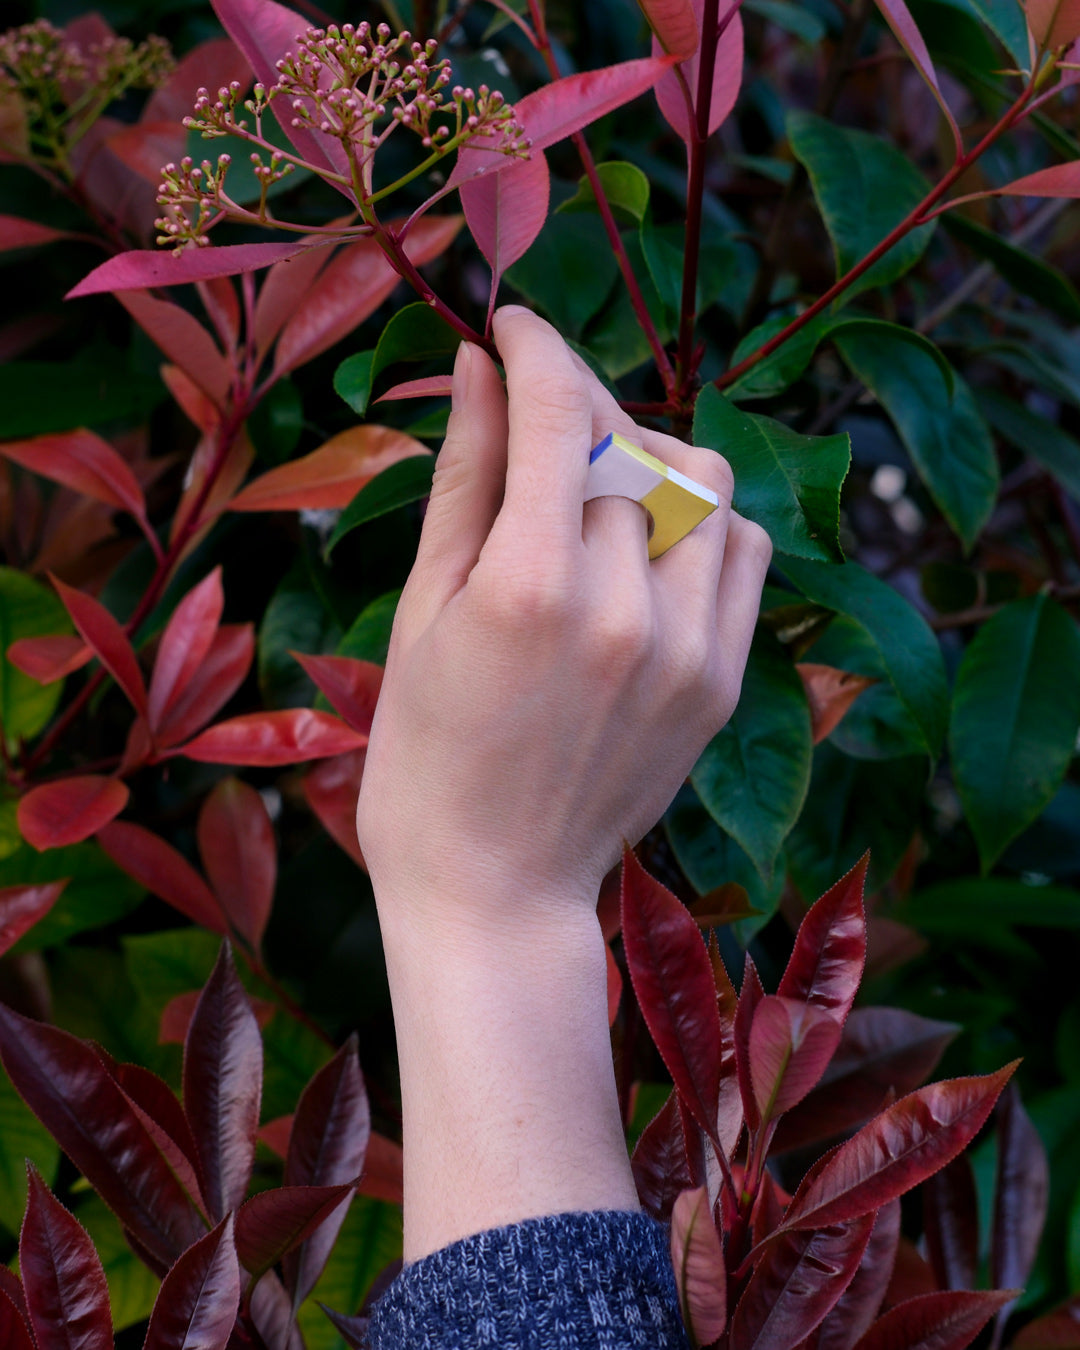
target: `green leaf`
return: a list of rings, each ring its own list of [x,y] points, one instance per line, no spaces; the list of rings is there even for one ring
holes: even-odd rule
[[[321,654],[333,652],[341,637],[341,631],[312,584],[305,558],[298,557],[271,597],[258,632],[257,649],[258,683],[267,708],[311,707],[316,687],[290,653]]]
[[[1020,293],[1026,295],[1071,324],[1080,323],[1080,294],[1062,271],[966,217],[953,213],[943,215],[943,225],[947,231],[979,256],[989,261],[1003,278]]]
[[[63,681],[42,685],[14,667],[7,658],[7,650],[16,639],[52,634],[67,634],[73,631],[67,612],[52,588],[13,568],[0,566],[0,724],[9,747],[16,750],[20,737],[30,739],[45,727],[55,711],[63,690]]]
[[[681,311],[685,241],[684,227],[675,223],[656,225],[647,217],[642,223],[640,233],[641,245],[650,276],[673,324]],[[709,231],[701,243],[695,293],[695,311],[700,314],[716,301],[732,277],[737,267],[737,255],[733,244],[721,234]]]
[[[793,152],[807,170],[816,200],[833,243],[838,278],[844,275],[886,237],[929,192],[929,184],[905,156],[891,144],[866,132],[840,127],[811,113],[796,111],[788,114],[787,129]],[[881,287],[897,280],[922,257],[934,228],[932,222],[909,232],[845,292],[840,303],[848,301],[861,291]]]
[[[993,387],[979,389],[980,406],[991,426],[1016,448],[1029,455],[1050,472],[1074,499],[1080,502],[1080,442],[1060,428],[1058,424],[1038,415]]]
[[[1014,0],[942,0],[947,4],[974,18],[991,30],[1005,48],[1017,68],[1026,71],[1031,66],[1026,24],[1020,5]]]
[[[287,461],[298,445],[304,424],[303,407],[300,394],[292,380],[286,377],[277,381],[260,402],[248,420],[247,427],[257,455],[264,464],[274,466]]]
[[[371,372],[372,385],[385,369],[398,362],[424,361],[454,354],[461,341],[460,335],[426,303],[421,301],[406,306],[395,312],[380,336],[372,357]]]
[[[770,397],[783,391],[801,375],[809,364],[826,330],[828,320],[819,315],[790,337],[774,351],[724,390],[725,396],[735,402]],[[772,316],[745,335],[737,345],[730,358],[729,368],[734,368],[788,326],[796,315],[788,313]]]
[[[325,547],[324,556],[328,557],[340,540],[358,526],[401,507],[420,500],[430,494],[435,467],[435,457],[430,455],[416,455],[390,465],[361,488],[342,513]]]
[[[920,345],[909,341],[910,334],[893,324],[861,322],[854,331],[835,334],[836,344],[848,366],[871,390],[888,413],[930,493],[969,552],[996,504],[999,475],[992,439],[965,382],[957,376],[951,393],[938,362]]]
[[[777,551],[799,557],[834,562],[844,560],[839,541],[839,493],[850,463],[850,442],[846,433],[823,437],[807,437],[770,418],[747,413],[727,401],[713,386],[704,388],[697,402],[693,431],[694,443],[715,449],[729,461],[735,477],[735,509],[767,530]]]
[[[173,1047],[161,1046],[158,1041],[158,1020],[148,1014],[129,975],[123,955],[110,947],[73,945],[53,949],[48,959],[54,1003],[53,1016],[56,1024],[85,1040],[94,1040],[121,1062],[137,1062],[159,1073],[173,1065],[179,1071],[179,1056]]]
[[[14,361],[0,366],[0,440],[14,439],[86,426],[98,430],[118,421],[141,423],[166,395],[161,380],[131,371],[123,354],[117,353],[117,359],[106,361],[101,359],[58,362]]]
[[[586,345],[594,360],[598,362],[610,380],[617,380],[652,358],[651,348],[635,314],[627,287],[619,285],[600,315],[589,324]],[[638,278],[647,309],[661,342],[667,342],[671,336],[672,330],[667,310],[657,291],[644,259],[638,231],[623,236],[633,274]]]
[[[199,928],[188,927],[166,930],[151,934],[129,936],[123,939],[125,964],[129,977],[148,1015],[156,1026],[167,1003],[177,995],[201,989],[207,981],[221,947],[221,937]]]
[[[258,204],[264,190],[270,199],[289,191],[313,175],[311,170],[298,165],[293,166],[284,177],[266,187],[255,174],[253,165],[248,155],[238,153],[234,151],[226,180],[226,190],[233,201],[245,206]],[[190,156],[197,166],[207,159],[215,163],[220,147],[220,141],[202,136],[201,132],[193,129],[188,131],[184,153]],[[262,122],[261,136],[272,145],[291,154],[293,148],[276,117],[265,117]],[[264,162],[270,157],[264,153]]]
[[[20,941],[13,950],[20,952],[39,950],[60,945],[76,933],[110,924],[130,913],[140,902],[145,893],[140,885],[120,870],[95,843],[89,841],[40,853],[26,844],[0,861],[0,887],[21,884],[40,884],[69,877],[68,884],[54,906]]]
[[[375,353],[374,349],[356,353],[340,363],[335,372],[333,382],[334,390],[356,414],[365,416],[370,398],[373,380],[373,364]]]
[[[744,7],[747,11],[755,13],[811,45],[819,43],[826,34],[825,25],[820,18],[803,6],[790,3],[786,0],[744,0]]]
[[[351,1316],[359,1311],[374,1279],[388,1265],[402,1255],[402,1216],[400,1207],[357,1194],[354,1199],[326,1266],[310,1297],[300,1310],[299,1324],[309,1350],[346,1350],[345,1343],[317,1305],[321,1303]]]
[[[754,637],[739,703],[732,718],[706,747],[691,774],[691,782],[712,817],[749,855],[763,878],[770,878],[783,841],[800,813],[808,788],[812,750],[810,716],[803,684],[787,653],[772,635],[763,629]]]
[[[18,1095],[5,1073],[0,1069],[0,1225],[13,1237],[19,1234],[27,1195],[26,1164],[27,1158],[36,1166],[50,1186],[55,1178],[59,1162],[59,1147]]]
[[[957,789],[976,838],[983,870],[987,872],[1010,841],[1035,819],[1060,786],[1073,754],[1080,721],[1080,634],[1068,613],[1048,596],[1038,595],[1009,603],[982,627],[965,652],[958,671],[950,727],[950,750]]]
[[[506,271],[505,280],[545,314],[559,330],[570,337],[579,338],[586,323],[601,309],[616,279],[618,267],[603,225],[598,216],[579,213],[563,214],[553,213],[526,254]]]
[[[932,759],[937,757],[944,739],[948,712],[948,690],[944,664],[938,640],[920,614],[893,588],[851,560],[842,567],[784,557],[778,566],[808,599],[853,619],[863,628],[876,649],[885,672],[921,734],[923,746]]]
[[[299,1098],[310,1079],[331,1058],[332,1048],[312,1030],[302,1024],[284,1010],[279,1010],[262,1031],[264,1050],[264,1079],[261,1119],[269,1120],[294,1112]]]
[[[1032,885],[1018,879],[1001,877],[970,877],[926,887],[913,893],[895,908],[895,917],[926,934],[961,934],[973,932],[983,925],[1034,927],[1067,930],[1080,930],[1080,892],[1065,887]]]
[[[87,1230],[101,1258],[108,1284],[113,1324],[117,1332],[149,1318],[162,1282],[135,1255],[125,1238],[118,1220],[95,1193],[82,1199],[77,1207],[76,1216]]]
[[[377,598],[363,610],[343,637],[337,648],[337,655],[350,656],[380,664],[385,664],[395,612],[402,591],[395,590]]]
[[[641,223],[649,204],[650,186],[647,176],[634,164],[623,161],[611,161],[595,165],[603,192],[617,219],[621,216],[637,224]],[[587,175],[579,180],[577,193],[557,207],[557,213],[598,212],[597,200]]]

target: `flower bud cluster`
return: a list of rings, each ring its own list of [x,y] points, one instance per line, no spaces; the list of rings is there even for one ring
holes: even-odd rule
[[[207,232],[210,225],[224,210],[223,197],[224,181],[232,158],[227,154],[221,154],[214,165],[207,159],[197,166],[190,156],[185,156],[178,165],[170,162],[163,167],[157,200],[163,208],[163,215],[154,221],[159,233],[156,242],[162,246],[170,246],[178,253],[188,243],[206,247],[210,242]]]

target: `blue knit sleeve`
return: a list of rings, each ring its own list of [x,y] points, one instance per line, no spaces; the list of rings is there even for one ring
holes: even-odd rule
[[[665,1227],[643,1214],[615,1211],[555,1215],[481,1233],[445,1248],[405,1268],[376,1305],[368,1329],[371,1350],[689,1350],[680,1316]]]

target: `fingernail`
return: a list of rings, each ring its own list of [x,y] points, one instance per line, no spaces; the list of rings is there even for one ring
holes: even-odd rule
[[[525,307],[520,305],[511,304],[501,306],[497,312],[498,316],[508,316],[531,315],[531,311]]]
[[[459,345],[456,356],[452,379],[451,402],[452,411],[459,411],[463,406],[467,398],[473,358],[471,345],[463,340]]]

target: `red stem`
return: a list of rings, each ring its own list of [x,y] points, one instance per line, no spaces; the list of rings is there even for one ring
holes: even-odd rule
[[[969,152],[958,158],[941,180],[912,211],[889,232],[864,258],[833,284],[823,295],[772,338],[714,381],[717,388],[725,388],[770,355],[826,308],[910,231],[925,223],[937,213],[932,210],[949,189],[986,150],[1003,134],[1012,127],[1025,111],[1033,93],[1033,81],[1029,83],[1002,117]],[[940,210],[948,209],[955,203],[946,203]]]

